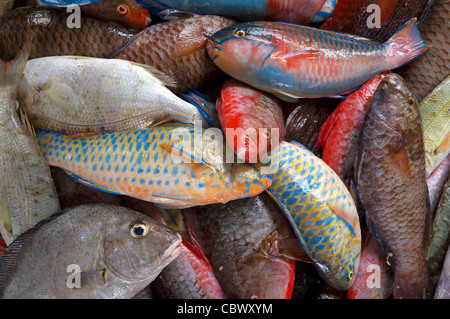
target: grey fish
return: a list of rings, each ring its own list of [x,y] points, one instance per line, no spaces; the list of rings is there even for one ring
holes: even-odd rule
[[[428,250],[426,260],[431,275],[434,283],[438,281],[440,272],[441,272],[447,248],[450,244],[450,178],[446,184],[436,212],[436,215],[434,219],[431,240]]]
[[[113,299],[132,298],[151,283],[167,265],[177,257],[180,251],[181,236],[166,226],[143,214],[124,207],[105,204],[93,204],[74,207],[53,216],[22,235],[9,247],[9,252],[0,257],[0,285],[2,298],[41,299],[62,299],[83,298],[98,299],[102,298]]]
[[[0,189],[0,232],[7,246],[19,235],[54,213],[59,212],[60,208],[56,190],[51,177],[50,170],[40,151],[32,128],[27,121],[25,115],[20,118],[16,110],[16,94],[19,81],[31,50],[31,40],[25,46],[15,59],[7,63],[0,60]]]
[[[169,88],[174,83],[171,79],[161,72],[149,66],[123,60],[68,56],[56,56],[35,59],[28,61],[25,70],[25,74],[20,82],[18,92],[18,99],[21,105],[26,111],[31,123],[38,129],[58,132],[67,135],[94,132],[111,132],[145,128],[173,120],[180,122],[193,123],[197,120],[202,121],[204,126],[209,126],[197,107],[175,95]]]

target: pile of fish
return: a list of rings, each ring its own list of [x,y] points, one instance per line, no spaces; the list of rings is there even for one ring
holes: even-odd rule
[[[207,1],[145,0],[54,0],[28,1],[10,0],[0,3],[0,294],[2,298],[306,299],[427,299],[450,298],[450,0],[327,0]]]

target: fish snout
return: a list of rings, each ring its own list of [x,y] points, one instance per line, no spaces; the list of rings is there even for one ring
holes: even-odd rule
[[[221,48],[221,45],[216,42],[215,42],[213,38],[210,38],[207,40],[206,49],[211,59],[214,61],[217,56],[219,56],[219,52]]]
[[[182,239],[180,235],[178,233],[177,235],[177,239],[163,252],[161,256],[161,260],[172,260],[176,258],[181,252],[181,247]]]

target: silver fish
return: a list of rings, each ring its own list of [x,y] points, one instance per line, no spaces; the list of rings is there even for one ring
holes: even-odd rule
[[[9,246],[9,252],[0,257],[0,291],[2,298],[39,299],[68,299],[77,298],[104,299],[119,299],[132,298],[151,283],[167,265],[179,255],[180,251],[181,236],[170,228],[143,214],[124,207],[105,204],[78,205],[53,216],[22,235]]]
[[[174,94],[169,88],[174,82],[166,75],[152,67],[118,59],[109,59],[68,56],[61,57],[47,57],[30,60],[26,65],[25,74],[20,82],[18,92],[18,99],[35,128],[53,131],[68,135],[93,132],[107,132],[145,128],[172,120],[183,122],[192,123],[197,120],[202,121],[204,126],[210,126],[197,108]]]
[[[25,116],[20,118],[16,110],[16,97],[17,87],[31,49],[31,41],[28,42],[14,60],[7,62],[0,60],[0,196],[0,232],[7,246],[19,235],[54,213],[59,212],[60,208],[56,190],[51,177],[50,170],[38,147],[34,133]]]

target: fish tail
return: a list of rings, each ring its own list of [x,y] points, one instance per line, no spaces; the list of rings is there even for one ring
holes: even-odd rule
[[[397,263],[395,267],[394,290],[394,297],[397,299],[430,299],[433,294],[433,284],[425,261],[422,262],[417,262],[413,273],[411,266],[409,268],[400,262]]]
[[[30,38],[25,44],[16,57],[9,61],[4,61],[0,58],[0,86],[10,85],[16,88],[21,78],[26,65],[28,59],[30,55],[32,46],[32,42]]]
[[[207,122],[214,127],[220,128],[220,122],[216,108],[214,102],[210,99],[201,93],[193,89],[189,88],[187,94],[180,94],[183,96],[191,103],[197,108]]]
[[[417,17],[410,20],[388,40],[385,44],[390,47],[393,51],[392,64],[393,62],[392,69],[397,68],[421,56],[431,48],[431,45],[426,45],[423,41],[417,27]]]

